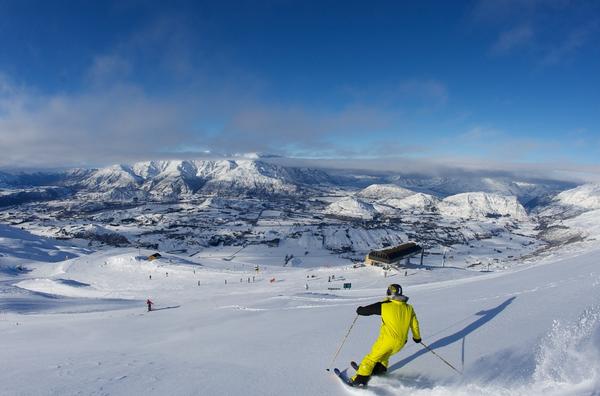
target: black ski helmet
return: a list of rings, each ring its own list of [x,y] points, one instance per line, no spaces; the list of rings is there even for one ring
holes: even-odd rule
[[[387,295],[390,296],[401,296],[402,294],[402,287],[398,284],[390,284],[387,289]]]

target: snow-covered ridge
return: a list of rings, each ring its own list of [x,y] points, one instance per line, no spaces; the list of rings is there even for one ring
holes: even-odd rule
[[[143,182],[143,178],[135,173],[131,167],[126,165],[114,165],[109,167],[98,169],[89,176],[85,178],[81,184],[88,189],[96,191],[105,191],[116,188],[134,188],[140,186]]]
[[[555,198],[555,202],[556,202],[562,205],[570,206],[574,206],[585,209],[600,209],[600,184],[586,184],[575,188],[561,192]]]
[[[402,210],[414,211],[431,212],[436,212],[440,201],[439,199],[433,196],[426,194],[421,193],[417,193],[401,199],[393,198],[382,201],[381,203]]]
[[[358,201],[371,204],[375,212],[385,216],[396,215],[398,211],[433,212],[437,212],[437,206],[440,200],[433,196],[422,193],[417,193],[411,190],[392,184],[373,184],[355,194],[355,197]],[[351,213],[347,213],[343,216],[354,217]],[[330,207],[330,210],[340,210],[340,208]]]
[[[457,194],[446,198],[439,203],[438,209],[441,214],[447,216],[465,218],[478,218],[508,216],[517,220],[526,220],[528,216],[524,207],[520,204],[515,196],[505,196],[481,192],[472,192],[468,193]]]
[[[402,199],[410,196],[416,193],[415,192],[398,186],[393,184],[372,184],[356,194],[357,197],[364,198],[379,200],[388,199]]]
[[[373,205],[366,202],[355,197],[346,197],[334,202],[327,207],[325,211],[326,214],[342,217],[356,218],[366,220],[371,220],[377,213],[377,212]]]

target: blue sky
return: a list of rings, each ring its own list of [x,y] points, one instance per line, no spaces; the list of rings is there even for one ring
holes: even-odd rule
[[[516,0],[449,2],[349,2],[330,1],[308,2],[281,1],[251,2],[150,2],[133,0],[93,2],[0,1],[0,145],[7,154],[0,163],[3,167],[95,165],[160,158],[257,151],[304,158],[437,162],[441,164],[478,166],[527,164],[597,171],[600,160],[600,3],[592,1]]]

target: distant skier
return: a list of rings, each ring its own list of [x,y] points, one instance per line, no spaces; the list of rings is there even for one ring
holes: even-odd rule
[[[372,375],[386,374],[390,357],[400,351],[407,342],[408,331],[410,327],[414,342],[421,343],[419,324],[412,305],[407,304],[408,298],[402,294],[402,287],[397,284],[390,284],[387,290],[387,298],[383,301],[366,306],[358,306],[356,313],[363,316],[381,315],[382,323],[379,336],[373,345],[369,354],[364,357],[358,368],[355,376],[351,378],[352,385],[361,385],[366,386]]]
[[[154,304],[151,300],[147,299],[146,304],[147,304],[148,312],[152,311],[152,305],[154,305]]]

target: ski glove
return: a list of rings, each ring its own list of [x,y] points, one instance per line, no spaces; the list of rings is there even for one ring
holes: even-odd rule
[[[413,341],[416,343],[421,343],[422,340],[419,338],[413,338]]]

